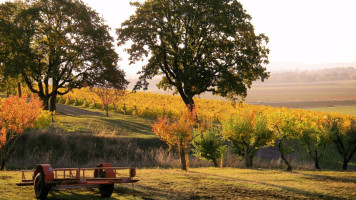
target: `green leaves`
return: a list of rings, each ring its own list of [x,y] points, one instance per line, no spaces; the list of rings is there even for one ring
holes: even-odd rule
[[[192,141],[192,150],[195,156],[201,159],[204,159],[212,161],[215,167],[218,167],[217,160],[223,158],[227,150],[226,139],[222,137],[221,132],[221,128],[215,127],[211,127],[206,130],[202,131],[198,130],[200,129],[195,129],[193,132],[194,138]]]
[[[15,50],[12,57],[8,57],[9,68],[12,61],[17,61],[11,66],[16,69],[16,73],[21,73],[27,85],[33,93],[37,93],[45,103],[45,108],[48,109],[48,100],[51,98],[55,99],[57,95],[62,95],[67,93],[74,88],[79,88],[86,85],[93,86],[99,83],[103,83],[103,78],[107,81],[115,81],[127,86],[127,82],[123,81],[125,74],[121,71],[117,69],[118,56],[113,45],[113,39],[109,33],[109,27],[104,24],[104,20],[98,16],[96,12],[92,10],[79,0],[32,0],[16,12],[12,14],[13,21],[7,21],[16,28],[16,32],[9,41],[16,41],[6,46]],[[107,73],[111,73],[111,75],[117,75],[117,77],[109,80]],[[0,30],[0,37],[4,36],[6,33]],[[52,84],[52,90],[48,87]]]
[[[222,121],[222,127],[223,129],[222,134],[232,142],[235,152],[240,156],[244,156],[246,163],[246,167],[252,167],[252,160],[255,154],[258,149],[272,144],[274,141],[274,133],[270,128],[268,124],[268,120],[267,116],[261,113],[257,113],[251,110],[245,110],[245,111]]]
[[[228,0],[217,1],[213,0],[195,0],[191,1],[181,0],[154,0],[141,3],[134,3],[137,8],[136,13],[123,23],[121,28],[117,28],[118,40],[118,46],[122,45],[131,40],[134,44],[127,51],[131,55],[130,59],[133,63],[149,55],[149,63],[142,70],[139,82],[137,82],[135,89],[147,88],[147,80],[162,73],[165,77],[159,84],[161,88],[166,89],[173,87],[179,93],[186,104],[193,104],[192,97],[207,91],[234,99],[239,96],[246,97],[247,88],[251,86],[252,81],[259,79],[263,80],[269,76],[262,64],[268,63],[267,55],[269,51],[266,46],[268,38],[262,34],[255,35],[253,26],[250,22],[251,17],[245,13],[240,2]]]

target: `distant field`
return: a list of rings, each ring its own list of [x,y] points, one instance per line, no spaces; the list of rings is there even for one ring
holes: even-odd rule
[[[356,115],[356,106],[334,106],[336,107],[331,107],[315,108],[310,108],[309,110],[317,111],[330,112],[334,112],[344,114]]]
[[[269,84],[259,83],[261,84],[253,84],[247,95],[246,102],[257,102],[261,101],[266,102],[282,102],[305,101],[315,101],[348,100],[356,100],[356,80],[350,81],[338,81],[326,82],[304,83],[293,83],[287,84],[283,83]],[[203,94],[200,98],[215,99],[223,99],[223,98],[211,95],[212,94]]]
[[[300,171],[288,172],[277,170],[254,169],[214,168],[193,168],[187,172],[177,169],[138,169],[137,174],[138,182],[133,187],[129,184],[116,185],[114,193],[110,199],[135,199],[139,200],[144,199],[207,199],[356,199],[356,172],[314,171]],[[34,200],[34,194],[33,187],[19,187],[14,184],[21,180],[21,173],[17,171],[0,172],[0,200]],[[79,190],[66,190],[49,192],[48,200],[60,199],[62,200],[71,199],[85,200],[90,199],[101,199],[97,189],[83,189]]]

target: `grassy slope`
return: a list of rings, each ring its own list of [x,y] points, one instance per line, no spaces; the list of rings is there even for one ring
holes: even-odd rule
[[[105,134],[106,136],[115,137],[147,138],[158,138],[153,134],[151,124],[156,120],[154,119],[146,118],[120,114],[115,112],[110,112],[109,117],[105,117],[103,111],[89,109],[85,109],[91,111],[99,112],[103,114],[103,116],[81,116],[83,115],[78,116],[58,114],[56,114],[56,121],[60,122],[59,127],[67,132],[78,133],[85,133],[92,132],[96,135],[101,135]]]
[[[132,186],[127,184],[117,185],[113,195],[111,199],[153,199],[288,199],[356,199],[356,172],[304,171],[287,172],[275,170],[243,169],[238,169],[226,168],[222,169],[208,168],[195,168],[187,172],[175,169],[139,169],[137,177],[140,181],[134,186],[135,190],[132,190]],[[20,172],[9,171],[0,173],[0,199],[34,199],[33,187],[19,187],[14,184],[21,179]],[[50,192],[48,199],[100,199],[97,189],[83,189],[79,190],[66,190]]]
[[[356,106],[334,106],[336,107],[331,107],[315,108],[310,108],[309,110],[317,111],[330,112],[334,112],[344,114],[356,115]]]

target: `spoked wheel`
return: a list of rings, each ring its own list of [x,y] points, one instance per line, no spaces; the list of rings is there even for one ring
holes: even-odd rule
[[[48,191],[49,193],[49,188],[45,186],[45,178],[43,172],[37,174],[34,180],[34,185],[35,195],[37,199],[39,199],[43,200],[47,199]]]
[[[113,192],[114,188],[114,184],[103,184],[99,186],[99,190],[102,197],[107,197],[107,198],[111,196]]]

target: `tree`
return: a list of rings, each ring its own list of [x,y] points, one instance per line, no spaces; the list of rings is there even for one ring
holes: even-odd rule
[[[343,164],[342,166],[343,170],[347,170],[348,164],[354,155],[356,151],[356,118],[354,117],[347,117],[335,116],[332,120],[331,126],[331,130],[332,140],[335,145],[337,149],[337,152],[342,156],[343,160]]]
[[[219,167],[218,163],[218,159],[221,159],[220,166],[222,166],[222,160],[227,150],[226,140],[222,137],[221,133],[221,129],[217,127],[211,127],[207,129],[202,131],[198,129],[194,129],[193,135],[195,136],[193,140],[192,141],[193,151],[195,156],[199,158],[208,160],[213,162],[214,166],[215,167]]]
[[[315,169],[321,169],[319,164],[320,160],[324,153],[327,145],[330,141],[330,130],[328,126],[327,117],[322,114],[313,113],[305,113],[305,115],[301,117],[300,123],[302,123],[301,128],[300,141],[314,161]]]
[[[175,148],[179,153],[181,160],[181,166],[182,170],[188,170],[189,166],[189,159],[188,155],[190,148],[191,142],[193,139],[193,130],[197,125],[196,117],[195,119],[196,114],[194,109],[193,112],[186,112],[182,113],[179,117],[174,119],[172,121],[168,118],[164,116],[160,116],[157,121],[153,125],[153,132],[169,145],[170,148]]]
[[[289,109],[283,108],[279,110],[272,113],[269,117],[269,122],[273,131],[274,131],[276,136],[275,147],[277,147],[281,155],[281,157],[286,166],[286,171],[291,171],[292,167],[286,156],[294,151],[293,147],[290,143],[294,140],[298,139],[300,135],[300,123],[298,112],[294,112]]]
[[[173,89],[178,93],[189,109],[194,109],[194,102],[193,97],[208,91],[235,100],[246,97],[247,91],[253,81],[259,79],[263,80],[269,76],[262,64],[267,64],[269,49],[265,47],[269,39],[264,34],[256,35],[253,26],[250,22],[251,18],[245,11],[240,3],[235,0],[194,0],[190,1],[182,0],[152,0],[142,3],[136,2],[131,4],[137,7],[136,13],[123,23],[121,28],[116,29],[119,41],[118,46],[123,45],[130,41],[132,42],[131,48],[127,49],[131,63],[142,60],[144,56],[148,57],[148,64],[142,67],[141,75],[133,90],[147,89],[148,84],[147,80],[157,76],[163,76],[158,86],[164,90]]]
[[[15,93],[16,83],[14,79],[10,77],[3,77],[0,81],[0,91],[1,91],[5,92],[7,97],[11,96],[10,95],[10,94],[14,94]]]
[[[8,158],[13,151],[14,144],[23,131],[28,127],[32,127],[34,122],[36,121],[42,110],[42,102],[37,98],[32,98],[28,102],[26,94],[22,97],[11,96],[5,99],[0,99],[0,149],[1,163],[0,170],[4,170],[6,162]]]
[[[18,94],[21,98],[22,93],[21,88],[21,81],[22,83],[21,75],[20,77],[18,71],[14,65],[16,64],[16,60],[14,58],[16,55],[16,50],[18,47],[14,39],[17,34],[18,37],[19,32],[17,32],[15,21],[15,17],[25,5],[22,1],[14,1],[13,3],[7,2],[0,4],[0,77],[1,85],[2,89],[6,90],[7,95],[14,92],[16,86],[18,90]]]
[[[5,46],[14,47],[12,57],[7,59],[11,64],[7,65],[21,74],[26,84],[32,92],[37,94],[43,101],[45,109],[55,110],[56,99],[57,95],[63,95],[75,88],[79,88],[85,86],[93,86],[98,82],[97,78],[106,73],[116,70],[117,66],[118,56],[113,47],[113,39],[110,35],[108,26],[104,24],[104,20],[98,16],[96,12],[92,10],[81,1],[77,0],[32,0],[19,12],[14,14],[14,22],[8,21],[5,23],[13,25],[15,34],[10,35],[9,41],[15,41]],[[5,37],[6,32],[0,32],[1,35]]]
[[[234,149],[238,155],[244,158],[246,167],[253,167],[253,159],[258,149],[272,144],[274,140],[274,136],[273,131],[269,129],[268,122],[268,118],[261,113],[256,113],[253,111],[246,110],[238,115],[233,116],[229,119],[222,120],[222,125],[223,129],[222,134],[229,139],[232,143]]]
[[[124,71],[118,70],[113,70],[112,72],[106,73],[101,76],[98,83],[96,83],[96,86],[91,88],[91,92],[92,90],[99,98],[103,104],[106,114],[107,118],[108,116],[109,105],[118,101],[120,97],[124,96],[125,94],[125,89],[128,83],[128,81],[124,79],[125,75]]]

